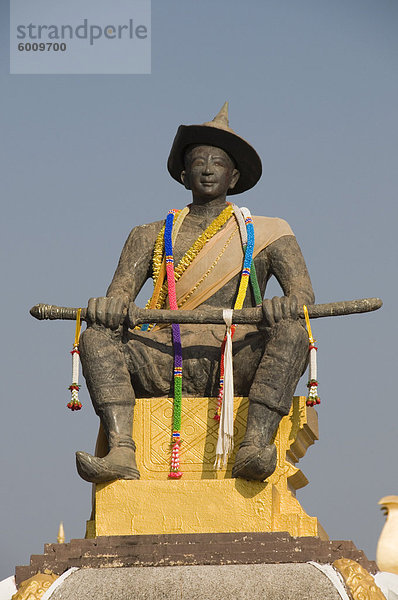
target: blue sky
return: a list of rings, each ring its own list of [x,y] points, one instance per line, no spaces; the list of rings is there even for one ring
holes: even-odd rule
[[[104,295],[131,227],[162,218],[170,207],[180,208],[190,201],[186,191],[167,175],[166,161],[178,124],[200,123],[214,117],[225,100],[230,100],[230,125],[253,144],[263,160],[263,177],[255,188],[235,200],[255,214],[284,217],[295,231],[309,268],[318,302],[380,295],[385,306],[375,314],[314,321],[313,326],[319,349],[320,439],[299,464],[311,483],[297,495],[309,515],[317,516],[332,539],[351,539],[373,559],[383,520],[376,502],[384,495],[398,493],[396,473],[398,407],[396,401],[397,197],[398,4],[392,0],[249,0],[245,3],[222,0],[152,0],[152,75],[9,75],[9,13],[6,1],[0,3],[0,161],[2,204],[1,234],[2,326],[2,407],[0,519],[0,579],[13,573],[16,564],[27,564],[30,554],[42,552],[43,543],[55,540],[60,519],[64,521],[66,538],[84,537],[84,521],[89,518],[91,489],[75,472],[74,450],[92,450],[98,425],[85,388],[82,392],[84,410],[73,414],[66,410],[74,329],[72,323],[39,323],[30,317],[27,310],[38,301],[83,307],[89,297]],[[300,381],[298,393],[305,394],[305,380]],[[272,284],[269,296],[279,292]]]

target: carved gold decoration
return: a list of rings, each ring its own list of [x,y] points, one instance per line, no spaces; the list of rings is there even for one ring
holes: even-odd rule
[[[248,406],[248,398],[236,398],[234,407],[235,451],[224,470],[217,471],[213,469],[219,424],[213,419],[216,402],[215,398],[182,398],[182,431],[181,464],[184,477],[178,481],[168,480],[172,410],[172,400],[164,398],[141,399],[136,401],[133,435],[137,445],[137,464],[142,476],[140,481],[119,481],[96,485],[96,518],[88,523],[87,536],[169,533],[189,533],[241,531],[287,531],[294,536],[317,536],[328,539],[316,518],[307,515],[295,497],[295,491],[309,482],[295,464],[318,437],[317,414],[314,408],[306,406],[306,397],[295,397],[289,415],[283,418],[275,438],[278,453],[277,470],[265,483],[230,478],[235,453],[244,436]],[[100,438],[96,448],[103,454],[104,440]]]
[[[245,434],[248,406],[248,399],[243,397],[234,397],[234,450],[225,468],[218,471],[213,470],[219,423],[213,419],[217,403],[217,398],[182,398],[181,462],[184,480],[193,479],[230,479],[236,452]],[[173,398],[136,399],[133,432],[133,438],[137,444],[136,459],[142,480],[151,479],[168,480],[173,406]],[[294,397],[290,414],[282,419],[275,438],[278,454],[278,467],[272,478],[279,481],[282,471],[288,480],[288,485],[294,492],[307,484],[308,480],[299,469],[294,466],[318,437],[317,413],[313,407],[307,407],[305,396]],[[100,427],[95,455],[104,456],[107,452],[105,433]]]
[[[39,573],[22,582],[19,587],[17,592],[13,595],[11,600],[39,600],[53,583],[59,576],[46,569],[45,569],[44,573]]]
[[[373,578],[366,569],[365,569],[355,561],[345,558],[334,561],[333,566],[340,571],[349,590],[354,600],[386,600],[385,596],[375,582]]]

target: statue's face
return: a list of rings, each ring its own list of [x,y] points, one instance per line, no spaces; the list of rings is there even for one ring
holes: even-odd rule
[[[191,190],[193,195],[194,200],[206,202],[216,198],[225,197],[229,189],[233,189],[239,178],[239,172],[235,167],[233,162],[226,152],[218,147],[197,145],[187,150],[184,157],[185,169],[181,174],[181,178],[186,188]]]

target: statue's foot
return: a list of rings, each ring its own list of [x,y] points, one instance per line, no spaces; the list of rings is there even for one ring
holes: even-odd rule
[[[96,457],[81,451],[76,452],[76,464],[79,475],[86,481],[94,483],[99,483],[111,481],[117,479],[125,479],[127,480],[140,478],[140,474],[136,466],[134,450],[126,447],[115,447],[103,458]]]
[[[277,460],[277,453],[275,445],[271,444],[261,447],[256,446],[252,444],[247,444],[240,447],[236,455],[235,463],[232,472],[232,477],[250,480],[264,481],[275,471]]]

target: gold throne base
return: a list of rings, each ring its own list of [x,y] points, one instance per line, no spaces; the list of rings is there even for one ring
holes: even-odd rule
[[[95,518],[87,523],[87,537],[119,535],[187,533],[259,532],[287,531],[293,536],[317,536],[328,539],[317,518],[308,516],[295,497],[295,491],[309,483],[304,475],[295,465],[318,437],[317,413],[314,408],[306,407],[306,397],[294,397],[290,414],[283,418],[275,437],[278,454],[277,469],[265,483],[230,478],[236,451],[244,436],[248,405],[247,398],[236,397],[234,401],[235,449],[225,469],[216,472],[213,468],[219,424],[213,419],[216,398],[183,398],[182,403],[182,425],[181,468],[184,476],[179,480],[169,480],[170,438],[172,415],[172,398],[136,399],[133,434],[137,447],[137,463],[142,479],[134,481],[120,480],[95,486]],[[105,443],[101,430],[97,445],[98,455],[103,455]]]

